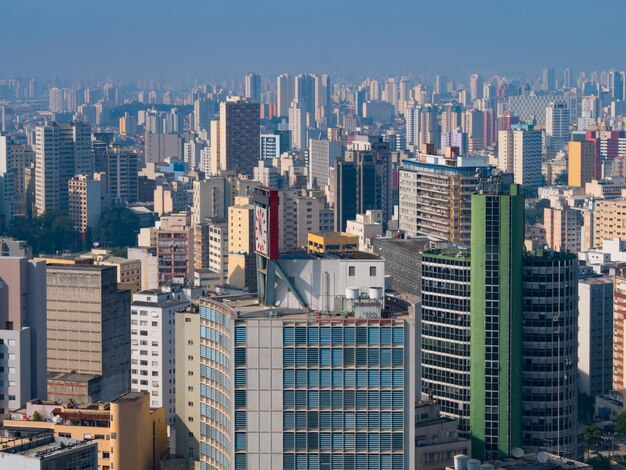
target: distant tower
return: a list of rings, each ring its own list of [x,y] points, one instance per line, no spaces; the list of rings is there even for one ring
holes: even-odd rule
[[[483,98],[483,84],[482,77],[478,74],[472,74],[470,77],[470,96],[472,101]]]
[[[294,99],[289,109],[289,130],[291,131],[292,143],[292,147],[301,150],[306,150],[307,138],[306,116],[306,112],[302,104],[298,101]]]
[[[254,102],[259,103],[261,102],[261,78],[259,74],[255,73],[249,73],[245,75],[244,83],[245,87],[245,97]]]

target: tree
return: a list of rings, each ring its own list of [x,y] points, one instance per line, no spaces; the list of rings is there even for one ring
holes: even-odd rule
[[[622,411],[618,416],[616,420],[614,429],[615,431],[616,432],[622,436],[626,436],[626,411]]]
[[[122,208],[115,208],[102,213],[98,229],[94,235],[94,240],[106,247],[122,247],[135,246],[136,242],[136,238],[139,231],[139,220],[138,216],[128,209]]]
[[[601,435],[600,429],[595,426],[591,425],[586,425],[584,431],[583,438],[585,443],[587,454],[587,460],[590,456],[590,451],[591,447],[595,445],[596,442],[600,439]]]
[[[37,411],[35,411],[32,415],[32,420],[37,422],[42,421],[42,417],[40,413]]]
[[[550,207],[550,201],[546,199],[541,199],[532,207],[526,209],[525,214],[527,223],[533,225],[537,223],[543,223],[544,213],[544,208]]]
[[[589,459],[587,463],[591,465],[593,470],[611,470],[611,465],[610,460],[606,457],[599,454],[593,457],[594,458]]]

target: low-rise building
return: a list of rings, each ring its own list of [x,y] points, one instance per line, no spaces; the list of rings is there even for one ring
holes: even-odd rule
[[[372,239],[383,235],[383,216],[381,210],[369,210],[364,214],[357,214],[356,219],[347,221],[346,229],[346,233],[358,236],[359,238],[359,243],[358,248],[360,251],[373,252]]]
[[[348,250],[357,249],[359,244],[359,237],[345,232],[320,232],[316,233],[309,233],[307,240],[307,249],[309,253],[316,253],[320,254],[338,252],[343,252]]]

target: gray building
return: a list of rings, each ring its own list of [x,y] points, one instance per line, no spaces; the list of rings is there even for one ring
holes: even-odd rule
[[[111,401],[130,391],[130,360],[131,356],[130,325],[130,291],[117,289],[117,272],[115,267],[73,265],[69,266],[49,265],[47,271],[47,302],[48,320],[47,329],[48,371],[53,372],[72,372],[102,376],[102,391],[99,401]]]
[[[609,277],[596,277],[578,281],[579,296],[578,301],[578,371],[579,391],[593,397],[609,392],[612,387],[613,293],[613,279]]]

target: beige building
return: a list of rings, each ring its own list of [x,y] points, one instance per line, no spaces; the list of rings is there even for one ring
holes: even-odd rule
[[[109,401],[116,398],[130,390],[130,291],[117,289],[117,269],[107,266],[47,265],[47,338],[48,372],[72,372],[102,376],[102,388],[100,400]]]
[[[188,309],[177,312],[175,323],[175,340],[177,345],[175,358],[176,364],[175,380],[176,384],[175,423],[176,436],[175,451],[178,456],[186,457],[195,462],[195,468],[199,470],[199,459],[200,421],[200,405],[198,401],[200,386],[200,358],[198,354],[200,340],[200,317],[197,306],[191,305]]]
[[[248,288],[252,291],[256,291],[256,263],[254,251],[253,237],[254,223],[254,206],[250,198],[242,197],[235,197],[235,205],[228,208],[228,284],[238,288]]]
[[[544,208],[544,226],[547,246],[556,251],[577,253],[581,247],[581,230],[583,219],[582,212],[578,210],[570,208],[567,204],[562,204],[557,207]]]
[[[25,410],[14,413],[15,418],[3,421],[6,428],[35,429],[51,429],[57,437],[64,437],[78,440],[89,439],[96,440],[98,447],[98,467],[102,470],[152,470],[158,468],[160,460],[168,454],[167,429],[164,408],[150,409],[149,404],[150,398],[147,393],[133,392],[122,396],[113,401],[82,406],[63,406],[56,403],[36,401],[28,403]],[[37,412],[42,420],[35,421],[32,415]]]
[[[70,179],[68,183],[68,210],[75,229],[84,234],[88,228],[97,228],[102,210],[103,189],[103,185],[101,181],[96,181],[84,175],[77,175]]]
[[[593,247],[601,247],[604,240],[609,240],[615,238],[626,239],[626,199],[619,199],[615,200],[596,200],[593,221]]]
[[[105,266],[112,266],[116,268],[117,272],[118,289],[122,290],[127,289],[134,293],[141,289],[142,274],[141,267],[141,261],[136,259],[128,259],[111,255],[111,251],[107,249],[93,249],[91,253],[93,254],[94,265]]]
[[[189,215],[183,213],[170,215],[161,218],[156,234],[156,243],[157,251],[159,280],[160,284],[166,284],[180,281],[184,282],[193,278],[193,230],[190,224],[190,219]]]
[[[471,452],[471,443],[469,439],[461,439],[458,434],[458,420],[440,416],[440,407],[436,401],[419,402],[415,408],[415,458],[416,470],[441,470],[454,464],[454,456],[460,454],[469,456]]]
[[[626,187],[626,180],[620,177],[616,177],[611,179],[595,180],[595,179],[585,184],[585,194],[588,196],[592,196],[597,198],[610,199],[618,199],[623,197],[622,192]]]

